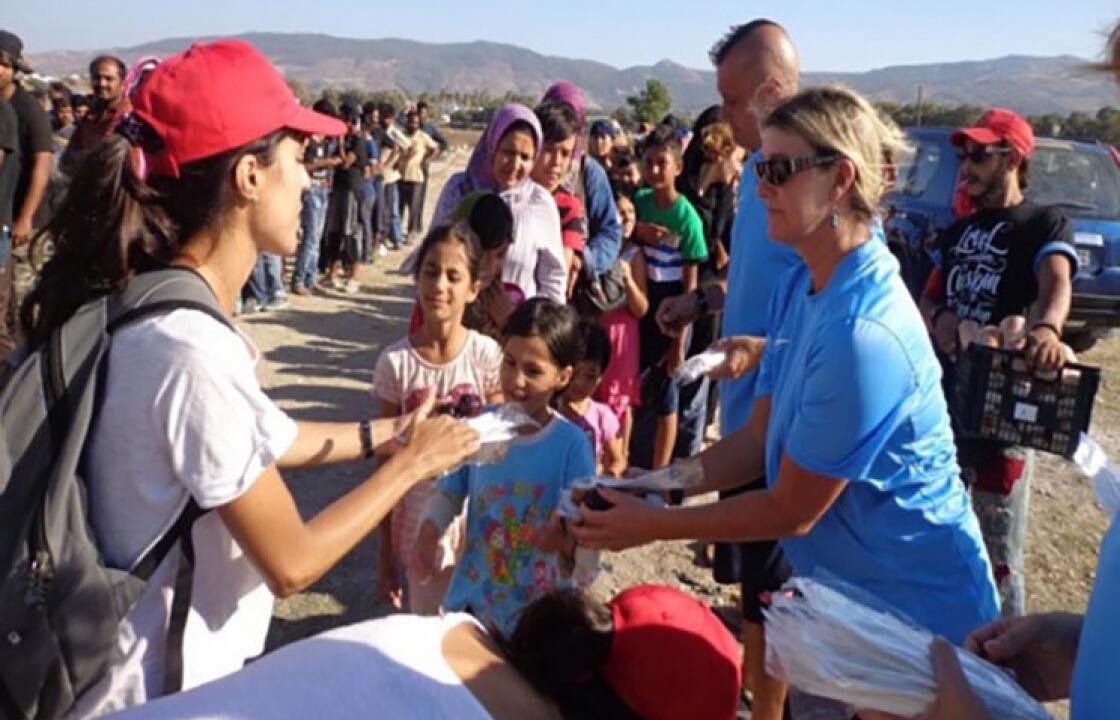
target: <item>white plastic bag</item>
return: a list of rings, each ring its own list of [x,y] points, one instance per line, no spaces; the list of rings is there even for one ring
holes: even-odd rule
[[[538,429],[540,425],[517,404],[506,404],[463,421],[478,433],[480,445],[479,449],[469,462],[481,464],[492,464],[500,461],[505,455],[512,440],[518,437],[524,432]]]
[[[872,608],[825,584],[808,578],[793,578],[773,598],[769,608],[765,608],[766,672],[807,694],[845,703],[853,712],[864,708],[909,717],[921,714],[935,698],[936,686],[930,656],[931,634],[891,613]],[[1013,720],[1043,720],[1052,717],[1004,671],[967,651],[956,650],[968,682],[994,718]]]
[[[1098,502],[1109,517],[1114,517],[1120,509],[1120,471],[1109,459],[1098,443],[1083,432],[1072,459],[1082,472],[1091,479]]]
[[[678,369],[674,375],[674,380],[681,384],[689,384],[696,381],[721,365],[727,360],[726,351],[714,349],[708,349],[687,359]]]

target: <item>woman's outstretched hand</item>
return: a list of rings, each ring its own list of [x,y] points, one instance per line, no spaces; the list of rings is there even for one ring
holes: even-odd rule
[[[581,520],[570,527],[580,546],[593,549],[618,551],[646,544],[658,539],[658,520],[666,510],[652,506],[631,494],[598,486],[597,493],[613,507],[599,511],[590,509],[584,505],[580,506]]]

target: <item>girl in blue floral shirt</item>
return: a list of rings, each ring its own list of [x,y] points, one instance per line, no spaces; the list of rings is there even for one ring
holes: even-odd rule
[[[467,466],[439,481],[420,528],[416,550],[419,569],[438,567],[441,551],[437,539],[468,498],[466,548],[454,572],[443,606],[446,611],[470,611],[484,622],[508,633],[513,628],[520,608],[553,589],[573,585],[574,540],[561,523],[550,519],[561,495],[575,480],[595,475],[594,455],[585,433],[551,409],[551,401],[571,380],[574,367],[583,355],[583,341],[575,311],[540,297],[524,303],[510,316],[503,332],[503,357],[500,376],[505,401],[518,403],[540,426],[533,434],[514,439],[500,463]]]

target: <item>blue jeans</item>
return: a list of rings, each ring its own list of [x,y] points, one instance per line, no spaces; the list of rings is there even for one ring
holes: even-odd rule
[[[315,281],[322,237],[326,219],[330,188],[323,186],[312,186],[304,193],[301,214],[301,225],[302,233],[297,253],[297,258],[292,280],[292,287],[311,287]]]
[[[286,297],[283,285],[281,256],[268,253],[261,253],[249,278],[248,285],[250,294],[257,302],[260,307],[269,302]]]
[[[392,183],[382,183],[380,195],[378,199],[378,215],[379,221],[378,226],[382,234],[395,247],[401,247],[403,243],[398,194],[398,182]]]
[[[359,209],[362,231],[361,261],[370,263],[373,259],[374,217],[375,207],[378,196],[377,185],[373,182],[368,180],[363,184]]]

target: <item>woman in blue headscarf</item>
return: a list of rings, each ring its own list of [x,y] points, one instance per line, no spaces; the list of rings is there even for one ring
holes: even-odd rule
[[[486,191],[498,193],[510,208],[514,220],[512,244],[507,253],[502,275],[503,282],[517,286],[525,298],[543,296],[559,303],[566,303],[567,269],[562,246],[559,212],[550,193],[529,178],[541,146],[542,132],[533,110],[519,104],[508,104],[499,110],[489,124],[475,148],[465,170],[452,176],[442,190],[433,221],[440,224],[448,221],[463,198],[473,192]]]

